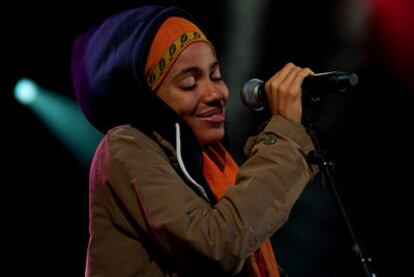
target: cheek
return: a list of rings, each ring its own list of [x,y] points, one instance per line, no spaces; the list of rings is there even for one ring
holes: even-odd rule
[[[176,105],[175,110],[180,116],[184,118],[192,116],[196,113],[198,106],[199,101],[198,101],[196,97],[186,97],[181,101],[177,102]]]
[[[159,95],[161,99],[165,102],[180,116],[184,118],[192,114],[196,108],[198,103],[197,99],[198,98],[193,95],[189,93],[185,93],[181,92],[178,93],[174,91],[170,91],[168,92],[170,93],[166,94]]]
[[[223,84],[221,88],[220,89],[223,95],[223,98],[226,103],[229,97],[229,90],[226,84]]]

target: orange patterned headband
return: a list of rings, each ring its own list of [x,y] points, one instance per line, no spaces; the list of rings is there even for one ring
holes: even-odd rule
[[[148,55],[144,72],[148,83],[152,90],[156,91],[177,58],[183,50],[194,42],[201,41],[205,41],[214,49],[201,30],[191,22],[181,17],[170,17],[161,25],[152,42],[150,50]]]

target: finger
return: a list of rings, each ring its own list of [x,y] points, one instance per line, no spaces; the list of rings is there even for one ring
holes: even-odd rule
[[[308,68],[303,68],[296,73],[292,81],[291,82],[291,89],[294,91],[298,89],[301,91],[301,86],[305,78],[310,75],[314,74],[313,71]]]
[[[296,76],[303,68],[297,67],[293,68],[280,85],[278,89],[277,97],[278,108],[278,112],[282,114],[286,117],[288,117],[289,111],[293,108],[292,103],[296,103],[296,99],[300,97],[300,87],[296,87],[292,86],[292,82],[295,80]]]
[[[275,88],[277,88],[282,81],[284,80],[291,70],[295,68],[295,65],[292,63],[287,63],[284,67],[271,77],[265,84],[265,88],[266,92],[270,92],[272,87]]]
[[[280,97],[287,97],[291,98],[293,96],[297,96],[298,93],[299,95],[300,87],[296,87],[292,85],[292,84],[296,77],[302,69],[303,68],[301,68],[297,66],[291,70],[280,85],[279,88]]]

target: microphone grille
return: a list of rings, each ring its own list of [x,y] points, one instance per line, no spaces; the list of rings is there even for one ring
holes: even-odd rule
[[[259,111],[263,109],[265,105],[264,106],[264,101],[261,96],[260,91],[261,90],[263,85],[263,81],[259,79],[255,78],[253,78],[244,83],[242,87],[240,96],[241,98],[242,103],[248,108],[255,111]]]
[[[356,86],[358,84],[359,80],[357,75],[353,73],[350,75],[349,82],[351,86]]]

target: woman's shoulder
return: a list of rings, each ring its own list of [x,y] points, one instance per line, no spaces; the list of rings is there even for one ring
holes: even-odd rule
[[[104,139],[111,150],[115,150],[119,148],[119,147],[132,149],[143,151],[162,151],[160,145],[147,135],[138,129],[128,124],[124,124],[113,128],[107,132]]]
[[[123,124],[125,125],[120,125],[113,128],[108,131],[106,136],[109,138],[112,138],[120,136],[131,137],[138,137],[145,136],[145,134],[136,128],[135,128],[129,124]]]

